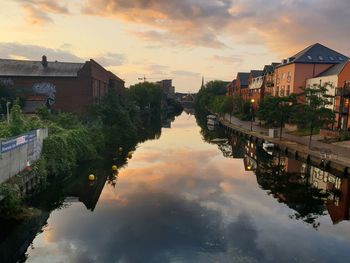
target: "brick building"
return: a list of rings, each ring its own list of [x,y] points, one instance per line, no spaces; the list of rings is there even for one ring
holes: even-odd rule
[[[160,86],[164,95],[168,98],[174,98],[175,96],[175,88],[172,84],[172,79],[164,79],[166,80],[157,81],[156,84]]]
[[[253,106],[255,107],[256,109],[262,97],[263,93],[263,84],[264,80],[263,71],[259,70],[251,70],[248,80],[249,96],[248,100],[254,100]]]
[[[340,64],[336,64],[332,66],[328,69],[317,76],[306,81],[306,87],[311,88],[315,86],[321,85],[327,87],[327,95],[329,96],[331,104],[326,107],[335,112],[336,118],[336,122],[334,128],[341,130],[346,130],[350,129],[349,113],[350,107],[350,86],[349,88],[350,80],[350,60]]]
[[[236,79],[232,80],[226,87],[226,95],[231,96],[233,96],[236,83]]]
[[[4,59],[0,59],[0,82],[12,88],[17,96],[21,97],[25,100],[25,105],[23,109],[24,113],[33,113],[39,108],[45,105],[50,108],[83,115],[87,113],[88,108],[95,103],[99,103],[104,95],[111,89],[121,92],[124,88],[124,81],[109,71],[104,68],[92,59],[84,63],[56,62],[48,62],[46,56],[42,56],[42,61],[31,61]]]
[[[287,59],[282,60],[282,63],[275,68],[274,96],[287,96],[294,93],[297,94],[303,93],[301,88],[306,86],[306,80],[315,77],[335,64],[343,63],[348,60],[348,57],[318,43],[317,43],[308,47]]]
[[[232,93],[239,95],[246,100],[249,99],[248,79],[250,73],[242,72],[240,72],[238,73],[237,74],[234,88],[234,92]]]
[[[275,68],[280,64],[278,63],[273,63],[270,65],[265,65],[264,69],[263,70],[264,81],[263,86],[263,92],[262,97],[269,96],[273,96],[274,94],[274,90]]]

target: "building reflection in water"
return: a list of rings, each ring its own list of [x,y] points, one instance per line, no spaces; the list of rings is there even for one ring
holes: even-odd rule
[[[243,161],[245,170],[254,172],[257,178],[259,185],[280,202],[284,203],[297,212],[293,217],[297,219],[301,219],[317,228],[320,224],[315,221],[320,216],[326,214],[327,211],[333,223],[336,224],[344,220],[350,220],[349,212],[350,208],[350,186],[347,178],[337,176],[318,167],[313,166],[275,152],[273,154],[269,153],[259,146],[254,142],[235,136],[231,135],[229,142],[232,147],[232,153],[241,153],[243,150]]]

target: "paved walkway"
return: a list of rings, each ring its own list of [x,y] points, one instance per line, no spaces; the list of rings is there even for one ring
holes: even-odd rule
[[[340,145],[329,144],[317,141],[318,140],[313,140],[311,146],[311,151],[327,152],[328,158],[331,159],[344,159],[344,158],[348,159],[350,164],[350,149],[346,147],[338,146]],[[309,141],[309,137],[301,137],[283,132],[282,135],[282,141],[289,141],[297,143],[306,146],[308,146]],[[226,114],[225,120],[239,127],[250,131],[251,126],[251,122],[247,121],[242,121],[232,116],[230,121],[230,116]],[[253,131],[267,135],[268,135],[268,129],[261,127],[257,124],[253,122]],[[279,133],[279,128],[278,131]]]

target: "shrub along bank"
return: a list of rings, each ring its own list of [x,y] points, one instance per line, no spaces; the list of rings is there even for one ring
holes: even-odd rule
[[[204,111],[208,110],[219,114],[223,114],[227,113],[233,115],[242,120],[250,120],[251,116],[251,104],[238,95],[230,96],[226,96],[226,88],[227,82],[221,81],[215,80],[217,81],[211,81],[201,88],[198,93],[196,98],[195,107],[197,112]]]
[[[0,138],[15,136],[25,132],[47,126],[49,130],[49,136],[44,142],[41,159],[33,165],[31,172],[42,179],[43,187],[53,178],[60,176],[65,177],[73,174],[80,163],[98,159],[103,155],[114,152],[121,147],[124,151],[120,154],[126,159],[128,149],[132,148],[137,144],[139,131],[143,130],[141,115],[141,109],[147,106],[148,113],[159,116],[164,109],[161,108],[161,89],[154,85],[147,82],[148,90],[142,85],[135,86],[125,91],[123,96],[111,91],[100,103],[91,108],[91,114],[82,120],[70,113],[49,113],[47,109],[41,109],[37,116],[27,117],[23,116],[18,102],[11,109],[11,123],[0,122]],[[0,214],[7,216],[17,214],[20,209],[23,200],[15,179],[0,185],[0,195],[4,196],[0,206]]]

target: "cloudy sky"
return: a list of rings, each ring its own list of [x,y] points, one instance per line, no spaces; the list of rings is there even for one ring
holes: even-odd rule
[[[139,77],[147,76],[152,81],[168,78],[172,78],[178,92],[196,91],[200,87],[202,75],[207,81],[213,79],[232,80],[238,71],[247,71],[251,69],[260,69],[265,65],[293,54],[311,44],[318,42],[328,46],[346,55],[350,55],[349,35],[350,15],[350,0],[186,0],[62,0],[58,1],[46,0],[2,0],[0,12],[0,58],[11,58],[40,60],[42,55],[46,54],[49,60],[68,61],[83,61],[93,58],[125,80],[127,85],[137,83]]]

